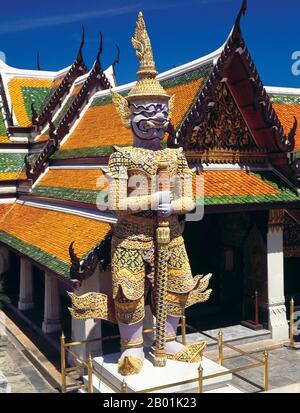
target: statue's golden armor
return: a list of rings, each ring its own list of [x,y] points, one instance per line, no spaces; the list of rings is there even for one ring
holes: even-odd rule
[[[110,157],[106,175],[109,179],[108,204],[109,210],[117,215],[118,219],[113,228],[111,256],[112,280],[112,292],[109,296],[98,292],[87,293],[80,297],[70,292],[73,306],[70,310],[73,317],[80,319],[97,318],[118,322],[120,333],[121,354],[118,364],[118,372],[125,376],[139,373],[143,365],[144,356],[143,347],[143,320],[145,312],[145,304],[150,304],[153,313],[156,317],[155,338],[155,366],[165,366],[166,358],[187,362],[198,362],[206,345],[205,341],[185,346],[175,341],[179,319],[185,309],[195,303],[207,301],[212,290],[207,289],[211,275],[193,277],[182,237],[183,228],[178,217],[192,211],[195,207],[192,185],[193,171],[189,168],[182,149],[160,149],[161,142],[169,127],[174,100],[174,96],[169,96],[157,79],[152,50],[142,13],[139,13],[135,34],[131,40],[141,65],[138,72],[139,79],[127,96],[113,92],[112,99],[125,127],[131,128],[133,135],[133,147],[115,147],[115,151]],[[159,185],[157,178],[163,179],[163,183]],[[164,201],[164,195],[168,195],[169,199]]]
[[[133,147],[116,147],[109,160],[110,194],[110,205],[114,205],[114,210],[118,217],[118,222],[113,227],[112,250],[112,266],[113,296],[115,307],[115,316],[117,321],[128,324],[134,324],[143,319],[144,315],[145,300],[148,300],[154,314],[155,310],[153,288],[155,288],[155,231],[157,224],[156,211],[151,209],[156,190],[154,179],[157,175],[158,163],[165,159],[168,163],[170,180],[175,179],[175,184],[171,185],[173,198],[172,205],[175,214],[169,218],[171,239],[169,245],[167,291],[167,314],[173,316],[181,316],[183,309],[193,304],[207,299],[206,295],[211,292],[202,293],[206,288],[201,281],[199,276],[193,278],[182,235],[183,228],[178,219],[178,215],[190,212],[194,207],[192,188],[192,172],[189,168],[182,149],[163,149],[156,151]],[[130,196],[132,189],[128,187],[128,183],[133,175],[142,177],[147,184],[138,189],[134,188],[134,196]],[[206,277],[205,284],[209,282]]]

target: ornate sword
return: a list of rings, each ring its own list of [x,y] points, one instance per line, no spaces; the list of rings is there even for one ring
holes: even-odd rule
[[[170,235],[169,218],[158,217],[157,222],[156,236],[157,246],[157,262],[156,285],[155,289],[156,297],[156,343],[154,364],[158,367],[165,367],[167,359],[166,354],[166,321],[167,317],[166,298],[167,291],[168,261],[168,245],[170,241]],[[170,191],[170,183],[168,167],[168,162],[164,160],[160,160],[158,167],[158,180],[159,191]]]

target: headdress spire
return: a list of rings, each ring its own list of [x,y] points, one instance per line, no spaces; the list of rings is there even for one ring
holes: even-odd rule
[[[174,100],[173,96],[170,100],[170,97],[156,78],[157,74],[152,49],[151,42],[146,27],[142,12],[139,12],[134,36],[132,38],[132,44],[136,52],[137,57],[140,63],[140,66],[137,74],[139,78],[132,90],[128,94],[126,98],[119,94],[112,91],[112,99],[115,106],[122,119],[123,123],[126,127],[130,127],[130,110],[128,104],[134,103],[137,100],[158,100],[169,101],[170,113],[172,108]]]
[[[156,79],[158,72],[156,71],[150,39],[146,27],[142,12],[139,12],[134,36],[132,38],[132,44],[136,52],[137,57],[140,63],[140,67],[137,73],[139,79],[134,87],[128,95],[128,100],[130,101],[136,98],[150,97],[153,98],[161,98],[168,99],[169,97],[167,93]]]
[[[146,26],[144,21],[142,12],[139,12],[134,36],[132,38],[132,44],[136,52],[137,57],[140,62],[140,68],[137,74],[140,79],[147,78],[155,78],[158,73],[157,73],[153,56],[152,48],[149,36],[147,32]]]

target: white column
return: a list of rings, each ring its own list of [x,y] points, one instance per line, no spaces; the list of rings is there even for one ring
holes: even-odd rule
[[[30,261],[26,258],[21,257],[20,262],[20,287],[18,307],[22,311],[30,309],[34,307],[33,298],[33,284],[32,265]]]
[[[101,320],[97,319],[78,320],[72,318],[72,341],[76,341],[89,340],[102,337]],[[108,275],[105,273],[100,273],[98,266],[93,275],[89,278],[83,281],[80,289],[74,291],[75,294],[80,295],[90,292],[100,292],[100,275],[104,280]],[[79,346],[73,347],[72,351],[78,355],[82,359],[87,359],[90,352],[93,357],[98,356],[102,354],[102,345],[101,341],[96,341],[96,342],[85,344]],[[69,361],[72,365],[74,363],[70,356]]]
[[[289,334],[288,322],[287,322],[285,301],[284,292],[284,262],[283,239],[283,216],[284,212],[281,210],[270,210],[269,221],[269,228],[267,238],[267,245],[268,255],[267,259],[268,263],[268,311],[269,329],[272,335],[272,339],[277,340],[288,340]]]
[[[61,331],[60,314],[60,297],[58,285],[58,279],[54,276],[45,271],[45,287],[44,310],[44,320],[42,325],[42,329],[44,333],[51,333]]]

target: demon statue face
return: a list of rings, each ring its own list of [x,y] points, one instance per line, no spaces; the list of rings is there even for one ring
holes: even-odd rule
[[[169,126],[174,102],[175,96],[165,99],[137,99],[129,101],[124,98],[123,96],[113,92],[113,101],[118,111],[125,126],[132,129],[133,134],[140,139],[147,140],[157,139],[162,140]]]
[[[169,124],[169,112],[168,103],[158,102],[141,103],[130,103],[131,114],[130,118],[131,122],[131,127],[134,135],[141,139],[145,140],[158,139],[162,140],[166,131],[167,131]]]

